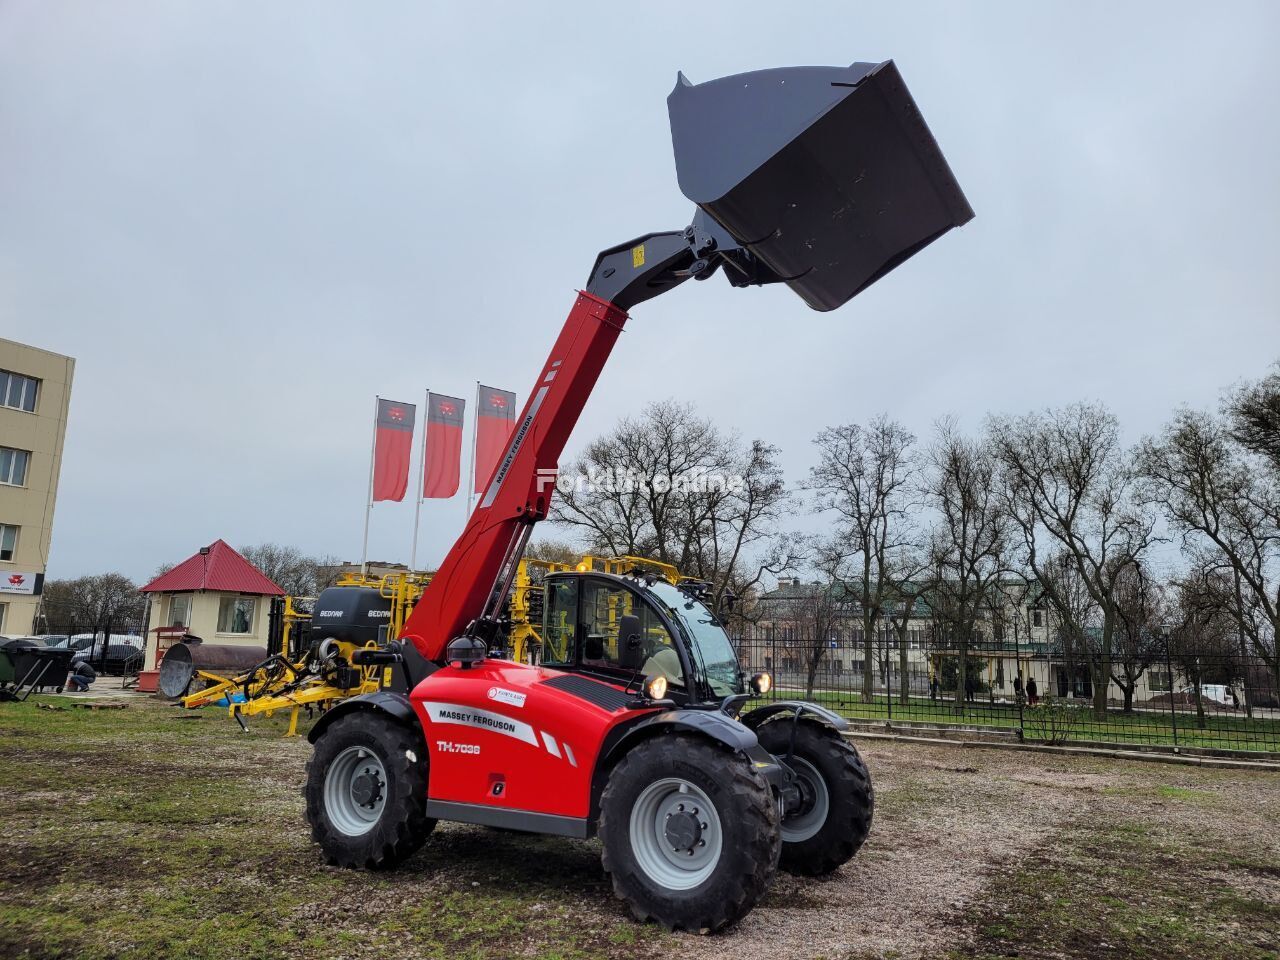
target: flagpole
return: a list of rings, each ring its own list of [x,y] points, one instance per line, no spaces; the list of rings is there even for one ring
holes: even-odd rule
[[[464,528],[471,515],[476,463],[478,424],[480,409],[480,383],[477,379],[475,399],[473,407],[473,436],[472,453],[466,490],[466,513],[464,519]]]
[[[376,458],[377,421],[380,400],[380,396],[375,395],[375,411],[374,428],[371,445],[368,491],[364,529],[361,570],[363,575],[367,575],[368,567],[367,559],[371,509],[373,505],[373,493],[374,473]]]
[[[410,572],[416,571],[416,553],[418,541],[420,511],[423,499],[425,473],[426,447],[426,433],[429,421],[430,401],[430,391],[428,388],[424,393],[424,402],[422,428],[422,439],[420,457],[420,468],[417,489],[411,555]]]

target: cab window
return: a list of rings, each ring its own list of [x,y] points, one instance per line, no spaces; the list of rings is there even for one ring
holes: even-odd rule
[[[661,674],[673,685],[683,685],[683,670],[671,636],[656,612],[631,590],[616,582],[589,579],[558,582],[549,596],[546,636],[548,653],[543,663],[574,665],[611,674],[625,674],[628,679],[638,671],[646,676]],[[576,637],[553,622],[553,616],[569,602],[569,595],[555,592],[558,588],[573,589],[579,602]],[[620,648],[619,636],[621,620],[625,616],[636,616],[640,622],[641,645],[639,650],[626,651]]]
[[[587,580],[583,585],[580,623],[582,634],[581,662],[583,667],[621,671],[631,675],[638,670],[646,676],[661,673],[673,684],[683,684],[683,672],[671,636],[653,609],[638,599],[634,592],[615,582]],[[620,650],[619,633],[621,617],[636,616],[640,621],[641,648],[637,651]]]
[[[549,665],[570,665],[576,660],[575,638],[577,630],[578,578],[551,580],[546,589],[544,609],[542,662]]]

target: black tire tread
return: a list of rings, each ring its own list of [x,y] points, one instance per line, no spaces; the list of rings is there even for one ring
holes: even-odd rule
[[[669,735],[655,738],[635,747],[614,769],[602,795],[599,832],[603,842],[602,864],[617,897],[627,903],[633,915],[642,922],[651,920],[670,931],[679,929],[699,933],[717,932],[740,919],[754,907],[771,883],[778,864],[781,847],[777,809],[768,786],[743,757],[695,736]],[[670,769],[661,755],[694,756],[720,781],[728,783],[734,811],[727,811],[742,828],[743,836],[735,846],[743,858],[742,869],[726,870],[714,877],[718,887],[715,898],[699,898],[703,901],[694,910],[660,904],[631,887],[632,872],[616,861],[608,840],[617,816],[624,836],[629,832],[629,810],[619,811],[615,795],[619,784],[636,768],[655,761],[654,751],[659,769]]]
[[[307,776],[303,791],[313,841],[320,846],[329,864],[350,868],[389,870],[404,862],[422,847],[437,822],[426,815],[427,787],[427,751],[420,733],[401,723],[373,712],[359,712],[337,719],[322,735],[306,767]],[[332,829],[323,813],[324,772],[328,761],[344,748],[362,739],[384,746],[383,762],[389,777],[406,785],[388,797],[382,818],[368,834],[354,839]],[[408,759],[406,752],[411,751],[419,758],[416,764]]]
[[[828,824],[809,840],[796,843],[783,842],[780,864],[785,871],[802,876],[820,876],[829,874],[850,860],[864,844],[870,832],[874,813],[874,792],[869,771],[854,745],[836,731],[820,723],[803,719],[798,722],[796,746],[798,754],[803,755],[828,776],[834,771],[834,781],[828,780],[831,805]],[[756,731],[761,744],[776,755],[784,756],[789,748],[793,719],[784,718],[766,722]]]

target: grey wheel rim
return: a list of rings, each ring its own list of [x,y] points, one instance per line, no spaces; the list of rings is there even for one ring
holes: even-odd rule
[[[331,824],[340,832],[348,836],[360,836],[372,829],[379,819],[385,806],[388,787],[388,778],[382,762],[372,750],[361,746],[351,746],[342,751],[330,765],[325,777],[324,792],[325,810]]]
[[[780,826],[781,837],[784,843],[804,842],[817,834],[825,823],[830,809],[830,796],[826,782],[817,768],[808,761],[794,755],[790,761],[790,765],[797,778],[801,780],[805,791],[812,801],[808,809],[803,813],[784,819]]]
[[[714,873],[722,853],[723,832],[718,812],[707,794],[694,784],[679,778],[666,778],[654,782],[643,790],[633,806],[630,821],[630,840],[638,866],[651,881],[667,890],[689,890],[704,882]]]

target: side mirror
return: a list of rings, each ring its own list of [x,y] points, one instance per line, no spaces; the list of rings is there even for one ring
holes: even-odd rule
[[[623,669],[638,670],[642,667],[644,659],[641,628],[639,617],[632,615],[625,615],[620,619],[619,630],[619,656],[620,664]]]

